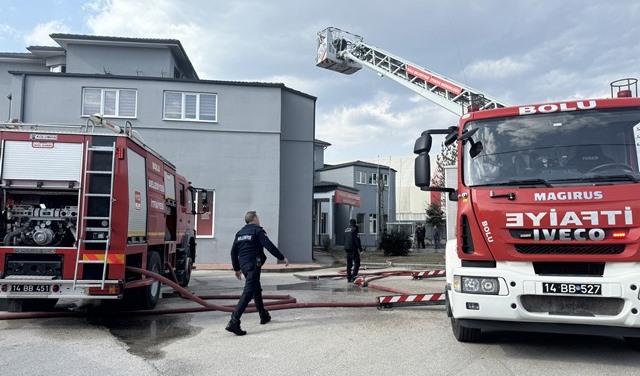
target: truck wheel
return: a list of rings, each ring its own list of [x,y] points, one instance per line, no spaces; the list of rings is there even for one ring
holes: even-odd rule
[[[454,316],[451,316],[451,324],[453,333],[456,339],[461,342],[478,342],[480,339],[481,329],[475,328],[471,328],[463,326]]]
[[[180,286],[187,287],[190,281],[192,265],[193,261],[191,257],[191,250],[189,245],[187,245],[184,250],[178,251],[176,262],[176,270],[175,272],[177,280]]]
[[[160,297],[161,288],[161,284],[159,281],[155,281],[155,282],[148,286],[143,289],[144,292],[142,298],[142,309],[153,309],[157,304]],[[162,261],[160,256],[157,252],[153,251],[148,254],[147,266],[147,270],[162,275]]]

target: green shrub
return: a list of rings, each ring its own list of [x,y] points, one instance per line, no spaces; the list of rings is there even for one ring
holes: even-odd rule
[[[327,236],[326,236],[322,238],[322,247],[325,252],[327,252],[330,250],[331,246],[331,239]]]
[[[383,234],[380,245],[380,248],[383,249],[385,256],[406,256],[408,253],[411,246],[411,242],[409,234],[403,231],[394,229],[389,233]]]

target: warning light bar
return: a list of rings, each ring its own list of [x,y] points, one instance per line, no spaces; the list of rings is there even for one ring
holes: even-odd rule
[[[626,232],[615,232],[612,234],[612,238],[617,239],[622,239],[626,238]]]

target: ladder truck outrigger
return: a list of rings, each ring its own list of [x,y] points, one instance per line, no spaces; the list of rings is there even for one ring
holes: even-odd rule
[[[454,92],[436,84],[420,83],[438,93],[437,102],[447,109],[463,109],[457,126],[424,131],[415,143],[415,184],[423,190],[447,193],[448,240],[446,246],[446,307],[456,339],[463,342],[480,342],[482,330],[505,330],[576,334],[588,334],[623,337],[633,347],[640,348],[640,188],[640,101],[635,78],[626,78],[611,82],[611,98],[562,101],[519,106],[487,105],[488,97],[472,91],[462,104]],[[374,64],[379,50],[363,44],[361,39],[344,39],[327,52],[328,58],[318,55],[318,66],[349,74],[366,65],[377,71],[389,67],[398,81],[419,82],[403,59],[393,58],[387,63]],[[431,186],[430,154],[433,134],[446,134],[445,145],[458,144],[458,166],[447,171],[445,188]],[[336,40],[333,28],[319,33],[319,43]],[[474,97],[475,93],[481,97],[479,104]],[[465,85],[456,84],[464,93]]]
[[[167,160],[146,145],[128,123],[122,128],[94,114],[84,126],[64,126],[49,124],[30,124],[15,122],[0,124],[0,298],[9,311],[47,310],[53,307],[59,299],[125,300],[125,308],[154,309],[160,296],[160,282],[130,270],[139,268],[170,277],[184,287],[188,285],[196,252],[195,214],[208,212],[213,192],[196,188]]]

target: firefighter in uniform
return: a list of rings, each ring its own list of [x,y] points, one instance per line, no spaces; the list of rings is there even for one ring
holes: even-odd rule
[[[245,216],[246,225],[236,234],[231,251],[231,259],[236,278],[242,279],[241,275],[245,275],[245,285],[242,295],[237,304],[225,329],[239,336],[247,334],[240,326],[240,318],[251,300],[253,299],[260,318],[260,324],[266,324],[272,319],[264,306],[260,281],[261,267],[265,262],[267,258],[264,252],[265,247],[275,257],[279,260],[283,260],[286,267],[290,263],[269,239],[265,231],[260,225],[259,218],[255,211],[248,211]]]

